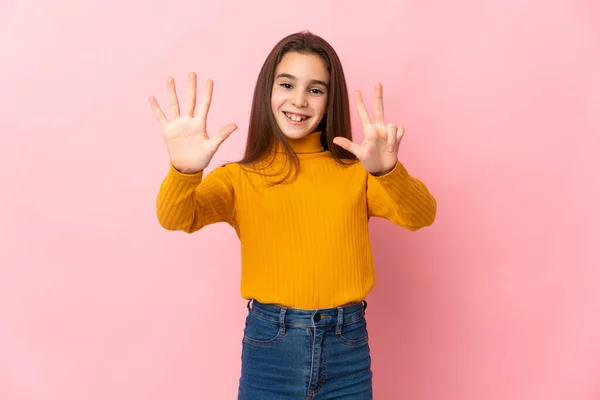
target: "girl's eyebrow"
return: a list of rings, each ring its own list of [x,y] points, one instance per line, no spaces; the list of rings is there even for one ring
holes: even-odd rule
[[[277,74],[276,79],[283,78],[287,78],[292,80],[296,80],[298,79],[294,76],[290,74],[286,73],[282,73],[278,75]],[[317,84],[321,85],[325,87],[328,87],[328,83],[321,80],[318,80],[314,79],[309,82],[311,84]]]

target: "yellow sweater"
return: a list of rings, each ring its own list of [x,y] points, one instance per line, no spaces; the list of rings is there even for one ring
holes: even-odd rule
[[[365,299],[376,282],[368,230],[369,217],[382,217],[412,231],[433,224],[437,207],[436,201],[422,182],[410,176],[400,161],[387,175],[375,176],[367,172],[358,161],[348,166],[337,163],[328,151],[324,151],[317,132],[302,139],[290,141],[300,160],[300,167],[296,179],[291,182],[272,186],[267,184],[274,179],[250,171],[234,162],[217,168],[203,178],[204,170],[194,174],[179,173],[171,164],[157,197],[157,214],[160,224],[166,229],[192,233],[210,224],[224,222],[230,224],[236,231],[241,243],[241,294],[243,298],[305,309],[333,307]]]

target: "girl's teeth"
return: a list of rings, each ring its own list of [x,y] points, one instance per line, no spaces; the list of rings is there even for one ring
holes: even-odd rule
[[[288,118],[296,122],[300,122],[304,120],[306,118],[295,115],[287,114]]]

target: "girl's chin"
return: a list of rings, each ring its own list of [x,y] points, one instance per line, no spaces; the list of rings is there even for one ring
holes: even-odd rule
[[[308,135],[313,132],[315,128],[311,126],[300,127],[280,126],[279,127],[282,132],[287,138],[294,139],[299,139],[304,137]]]
[[[291,139],[300,139],[307,136],[312,132],[308,131],[297,131],[291,132],[286,130],[282,130],[282,132],[286,138]]]

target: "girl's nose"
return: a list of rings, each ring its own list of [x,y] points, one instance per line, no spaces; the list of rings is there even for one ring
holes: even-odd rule
[[[307,104],[306,96],[304,92],[302,91],[298,91],[293,100],[293,105],[299,107],[305,107]]]

